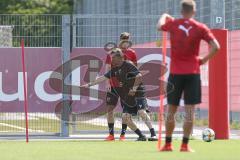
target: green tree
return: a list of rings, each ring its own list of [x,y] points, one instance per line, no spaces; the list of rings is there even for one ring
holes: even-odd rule
[[[73,10],[73,0],[1,0],[0,7],[0,14],[72,14]]]
[[[60,14],[72,14],[73,10],[73,0],[0,0],[0,25],[5,25],[14,27],[12,34],[13,34],[13,38],[12,42],[15,47],[19,46],[22,38],[26,39],[25,40],[25,46],[34,47],[60,47],[62,39],[62,18]],[[58,15],[52,15],[56,13]],[[7,14],[9,15],[2,15]]]

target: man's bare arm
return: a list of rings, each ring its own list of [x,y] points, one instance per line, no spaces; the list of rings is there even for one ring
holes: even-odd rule
[[[166,13],[164,13],[160,18],[158,21],[157,26],[157,28],[160,32],[161,30],[161,26],[165,25],[167,21],[167,20],[172,19],[173,19],[175,18],[170,15]]]
[[[83,85],[79,87],[83,87],[87,88],[91,86],[93,86],[102,82],[108,80],[108,78],[104,76],[99,76],[101,77],[96,78],[94,81],[84,85]]]
[[[204,64],[210,60],[213,56],[217,54],[217,53],[220,49],[220,45],[218,41],[215,39],[209,42],[210,47],[210,51],[209,54],[208,54],[200,60],[201,62],[199,63]]]
[[[109,72],[111,69],[111,65],[110,64],[106,64],[105,67],[105,73]],[[106,86],[107,90],[110,90],[111,87],[109,81],[106,81]]]
[[[134,96],[137,90],[137,89],[142,82],[142,74],[141,73],[137,74],[137,76],[135,78],[134,84],[132,89],[129,91],[129,95]]]

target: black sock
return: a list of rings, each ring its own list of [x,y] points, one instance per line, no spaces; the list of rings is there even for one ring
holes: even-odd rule
[[[140,137],[144,136],[143,135],[141,131],[137,128],[134,132]]]
[[[121,135],[125,135],[127,128],[127,124],[122,124],[122,128]]]
[[[156,134],[154,128],[152,128],[150,129],[151,137],[156,136]]]
[[[114,123],[108,123],[109,130],[109,134],[112,135],[114,135]]]
[[[184,144],[188,144],[189,140],[189,138],[185,137],[183,137],[182,142]]]
[[[165,139],[165,143],[171,143],[172,141],[172,137],[166,137]]]

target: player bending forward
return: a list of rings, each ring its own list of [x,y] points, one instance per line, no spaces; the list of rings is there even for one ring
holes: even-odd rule
[[[89,83],[82,86],[80,87],[89,87],[98,84],[111,78],[111,77],[115,77],[117,80],[121,85],[121,87],[115,88],[115,92],[119,95],[122,107],[123,107],[123,113],[122,117],[124,122],[126,122],[128,127],[134,131],[139,137],[137,140],[140,141],[145,141],[147,140],[145,135],[143,135],[141,131],[140,131],[132,120],[132,115],[136,115],[138,112],[141,117],[145,123],[148,123],[150,129],[151,135],[151,136],[148,140],[152,141],[157,140],[155,132],[151,124],[150,119],[150,118],[146,112],[147,104],[147,102],[145,96],[145,89],[141,79],[142,77],[141,73],[139,71],[132,63],[125,61],[124,60],[124,56],[121,50],[119,49],[113,49],[110,54],[112,59],[112,63],[116,66],[113,68],[103,76],[98,77],[95,81]]]
[[[159,21],[158,26],[158,30],[166,31],[170,33],[171,45],[171,55],[170,74],[168,80],[168,84],[173,84],[175,89],[167,95],[168,106],[168,110],[166,122],[166,141],[165,146],[160,150],[165,151],[172,151],[172,134],[175,127],[175,121],[174,117],[177,111],[177,107],[181,98],[182,94],[184,94],[185,112],[185,119],[183,127],[184,133],[181,147],[180,151],[187,152],[193,151],[188,145],[189,137],[192,131],[193,125],[194,113],[195,105],[201,103],[201,92],[200,69],[200,65],[204,64],[214,56],[220,48],[219,44],[207,26],[193,19],[193,17],[196,11],[196,5],[195,1],[191,0],[183,0],[181,3],[182,11],[181,11],[183,18],[179,19],[175,19],[167,14],[163,14]],[[199,58],[199,54],[200,42],[202,40],[206,41],[210,46],[210,52],[203,58]]]
[[[113,111],[116,106],[118,102],[119,96],[116,92],[120,86],[120,85],[114,76],[112,76],[106,86],[107,86],[106,104],[107,106],[108,111],[107,112],[107,119],[109,131],[109,135],[107,136],[105,140],[107,141],[111,141],[115,140],[114,133],[114,113]],[[120,46],[119,46],[123,53],[124,57],[125,60],[131,62],[137,66],[137,61],[136,52],[132,49],[125,46],[127,45],[122,44],[122,42],[127,41],[129,41],[130,37],[130,34],[127,32],[123,32],[120,36]],[[108,54],[106,60],[106,73],[115,67],[113,63],[112,65],[112,59],[110,54]],[[127,125],[123,118],[122,122],[122,126],[121,133],[119,140],[122,141],[126,140],[125,139],[125,134],[127,129]]]

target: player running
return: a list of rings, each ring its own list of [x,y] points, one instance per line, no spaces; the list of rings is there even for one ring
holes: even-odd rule
[[[137,113],[141,113],[145,116],[141,116],[144,121],[148,121],[151,125],[149,116],[146,114],[147,102],[145,96],[145,89],[141,79],[142,75],[141,74],[138,70],[133,64],[126,61],[124,61],[124,56],[121,50],[119,49],[114,49],[111,52],[112,63],[116,66],[113,68],[103,76],[99,77],[94,81],[85,85],[81,86],[82,87],[89,87],[95,85],[112,78],[114,77],[116,78],[118,83],[123,85],[117,88],[114,88],[114,92],[118,95],[121,101],[121,104],[123,108],[123,112],[122,119],[126,122],[127,126],[133,130],[139,137],[137,140],[140,141],[147,141],[146,136],[142,134],[142,133],[137,127],[133,121],[132,122],[131,116],[137,114]],[[154,140],[155,133],[153,129],[152,131],[149,140]]]
[[[118,102],[119,96],[115,91],[119,88],[121,84],[119,84],[115,77],[111,77],[109,81],[108,83],[107,81],[107,90],[108,90],[106,98],[106,102],[108,110],[107,117],[108,126],[109,130],[109,136],[104,140],[111,141],[115,140],[114,133],[114,115],[113,111],[116,106]],[[127,47],[123,42],[125,42],[129,41],[130,37],[130,34],[127,32],[122,32],[120,36],[120,43],[121,49],[124,55],[124,59],[132,63],[137,66],[137,61],[136,52],[132,49]],[[111,69],[115,67],[112,63],[112,59],[110,55],[107,55],[106,62],[106,72],[110,71]],[[127,125],[123,118],[122,123],[122,128],[120,138],[121,141],[125,140],[125,134],[127,129]]]
[[[200,65],[204,64],[212,58],[217,52],[221,48],[218,42],[207,26],[193,19],[196,11],[196,5],[195,1],[191,0],[183,0],[181,3],[181,13],[184,18],[176,19],[167,14],[163,14],[159,20],[158,25],[158,30],[166,31],[170,33],[171,53],[170,76],[169,74],[168,83],[173,84],[175,89],[167,95],[168,106],[168,110],[166,122],[166,135],[165,144],[161,151],[172,151],[172,134],[175,127],[175,121],[174,117],[177,111],[182,94],[184,94],[185,110],[185,119],[183,127],[184,133],[181,146],[180,151],[186,152],[190,152],[194,151],[188,145],[190,135],[193,128],[194,110],[197,104],[201,103],[201,90],[200,69]],[[200,58],[199,55],[200,41],[202,40],[206,41],[210,46],[210,52],[204,58]],[[167,88],[169,89],[172,87],[168,86]]]

